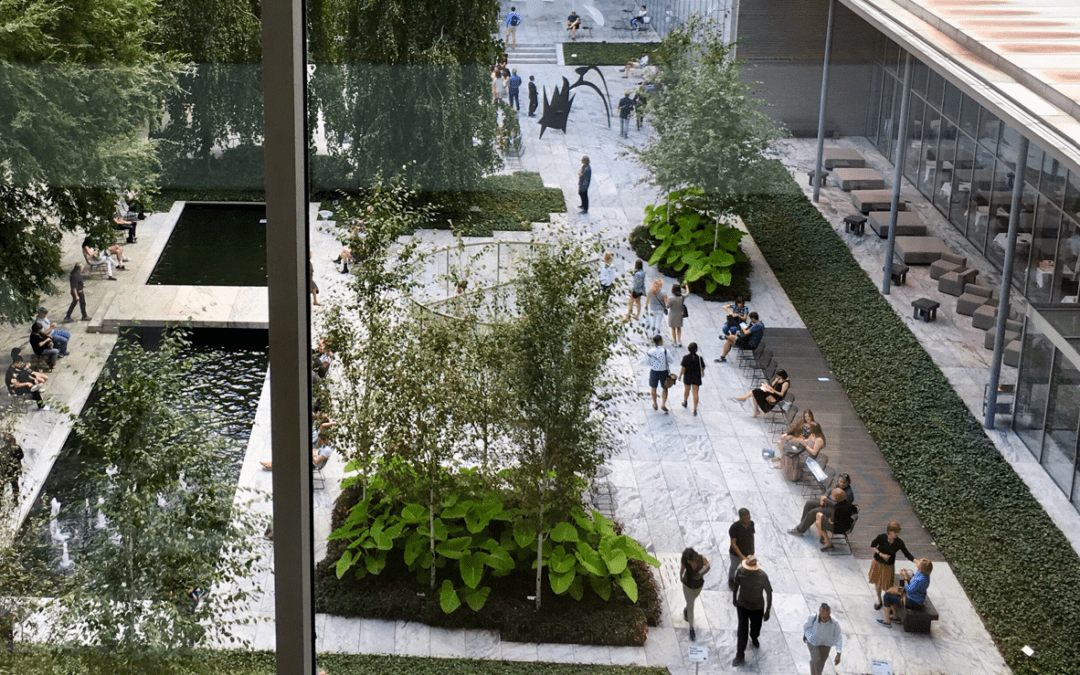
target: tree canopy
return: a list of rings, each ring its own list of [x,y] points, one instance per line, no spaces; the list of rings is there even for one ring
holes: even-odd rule
[[[153,118],[159,100],[173,85],[174,60],[167,54],[155,54],[146,48],[153,2],[146,0],[0,0],[0,23],[5,37],[0,42],[0,319],[21,320],[30,317],[42,293],[50,291],[59,272],[61,234],[81,228],[100,231],[109,227],[118,190],[151,184],[155,166],[153,147],[144,138],[147,121]]]
[[[663,66],[660,75],[662,93],[650,97],[646,115],[657,133],[646,147],[636,152],[637,157],[652,173],[652,181],[666,192],[690,186],[702,188],[716,216],[728,213],[741,196],[762,190],[769,175],[764,166],[764,153],[771,142],[781,137],[782,132],[762,110],[765,103],[753,96],[752,86],[740,80],[740,64],[732,58],[731,46],[724,43],[719,24],[694,14],[688,21],[668,34],[656,51]]]

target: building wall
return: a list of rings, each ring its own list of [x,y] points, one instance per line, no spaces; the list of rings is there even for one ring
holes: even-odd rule
[[[784,124],[797,136],[816,135],[828,7],[828,0],[742,0],[739,5],[737,58],[747,63],[742,75],[746,82],[755,82],[756,95],[769,103],[768,114]],[[829,96],[826,114],[826,134],[866,135],[868,128],[866,100],[869,94],[876,32],[873,28],[837,1],[835,10]]]

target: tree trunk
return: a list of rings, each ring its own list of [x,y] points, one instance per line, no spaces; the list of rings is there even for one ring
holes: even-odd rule
[[[537,541],[537,567],[535,597],[536,610],[539,611],[541,607],[542,583],[542,556],[543,534],[544,500],[544,488],[542,484],[541,489],[541,494]]]
[[[430,547],[431,556],[430,577],[430,587],[433,591],[436,586],[436,567],[435,563],[436,549],[434,526],[434,501],[433,488],[429,488],[429,525]]]

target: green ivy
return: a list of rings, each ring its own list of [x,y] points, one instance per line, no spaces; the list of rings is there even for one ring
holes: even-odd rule
[[[1009,463],[1001,456],[949,382],[853,257],[845,243],[801,192],[779,161],[772,167],[783,190],[751,199],[738,211],[881,451],[919,517],[950,564],[1014,673],[1075,673],[1080,662],[1080,558]],[[1027,644],[1036,652],[1030,659],[1020,651]]]

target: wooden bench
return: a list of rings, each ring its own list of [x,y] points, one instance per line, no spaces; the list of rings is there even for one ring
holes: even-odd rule
[[[884,177],[878,172],[871,168],[858,168],[838,167],[833,170],[834,179],[839,187],[844,191],[881,189],[885,187]]]
[[[927,236],[927,229],[918,213],[911,211],[897,211],[896,236]],[[890,211],[871,211],[869,215],[869,225],[880,238],[887,238],[890,218]]]
[[[922,610],[908,609],[902,605],[899,607],[901,616],[902,623],[905,632],[914,633],[930,634],[931,630],[931,622],[939,620],[939,615],[928,594]]]
[[[888,211],[891,207],[892,191],[888,189],[878,189],[876,190],[854,190],[851,192],[853,204],[862,214],[868,214],[873,211]],[[907,201],[901,198],[898,205],[898,211],[907,211]]]
[[[831,170],[835,168],[847,167],[848,168],[862,168],[866,166],[866,162],[862,155],[856,150],[852,149],[835,147],[825,147],[823,150],[823,168]]]

